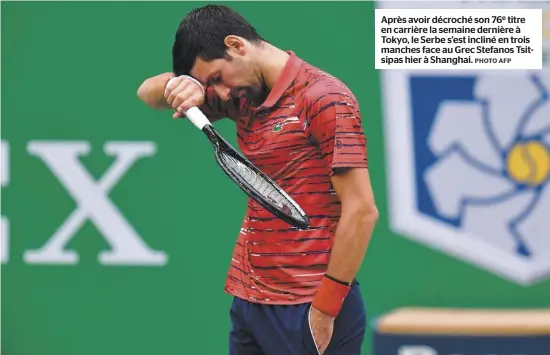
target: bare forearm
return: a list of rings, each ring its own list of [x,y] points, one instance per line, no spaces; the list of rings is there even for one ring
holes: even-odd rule
[[[335,234],[335,239],[327,272],[327,274],[339,280],[351,282],[357,273],[363,261],[366,252],[378,217],[378,212],[375,206],[368,208],[355,208],[343,209]]]
[[[150,107],[157,109],[167,109],[171,107],[167,102],[164,96],[164,91],[166,84],[169,80],[175,74],[166,72],[149,78],[144,81],[140,86],[137,91],[137,95],[141,101],[142,101]]]

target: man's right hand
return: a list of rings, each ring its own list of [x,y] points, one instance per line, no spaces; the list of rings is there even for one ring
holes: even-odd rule
[[[198,107],[204,104],[205,97],[205,92],[203,87],[197,82],[189,77],[181,76],[172,79],[166,86],[164,96],[167,102],[176,112],[173,114],[173,118],[183,117],[185,115],[185,111],[192,107],[196,106]]]

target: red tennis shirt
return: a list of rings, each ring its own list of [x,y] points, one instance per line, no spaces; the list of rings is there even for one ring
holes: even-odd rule
[[[207,94],[206,109],[222,117],[229,117],[236,122],[239,146],[244,155],[285,190],[303,208],[310,220],[310,229],[299,230],[278,219],[250,198],[244,220],[238,236],[226,281],[225,289],[229,294],[252,302],[272,304],[293,304],[311,302],[318,286],[327,268],[341,210],[339,201],[331,183],[333,168],[348,167],[367,168],[366,140],[356,99],[349,89],[339,80],[302,60],[290,51],[290,57],[280,78],[261,107],[251,107],[241,100],[237,109],[231,109],[214,98],[211,91]]]

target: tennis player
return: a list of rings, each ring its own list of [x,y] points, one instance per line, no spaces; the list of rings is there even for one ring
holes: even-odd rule
[[[366,327],[366,312],[356,275],[364,258],[378,215],[368,173],[366,141],[358,104],[352,92],[339,80],[301,59],[296,53],[279,49],[263,39],[243,17],[228,7],[209,5],[191,11],[180,23],[173,46],[173,70],[144,80],[138,90],[138,97],[149,106],[158,109],[173,109],[173,118],[184,118],[187,108],[199,106],[212,122],[226,117],[236,123],[239,147],[246,157],[279,184],[309,215],[311,227],[307,230],[299,230],[276,218],[251,199],[235,246],[224,290],[234,297],[230,312],[232,326],[230,337],[230,355],[297,355],[301,354],[360,355]]]

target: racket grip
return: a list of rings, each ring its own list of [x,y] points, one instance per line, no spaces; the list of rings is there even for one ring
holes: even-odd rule
[[[210,125],[211,123],[201,110],[197,107],[192,107],[186,111],[185,114],[188,119],[200,130],[202,130],[205,125]]]

